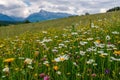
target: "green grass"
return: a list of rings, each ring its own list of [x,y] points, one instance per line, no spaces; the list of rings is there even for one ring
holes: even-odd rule
[[[5,38],[0,40],[0,80],[45,80],[44,77],[50,78],[50,80],[119,80],[120,78],[120,44],[120,23],[119,14],[120,12],[114,12],[112,13],[100,14],[85,16],[79,16],[61,19],[48,21],[37,23],[24,24],[18,25],[16,26],[12,25],[8,27],[2,27],[0,28],[1,34],[1,38]],[[6,38],[6,37],[10,37],[11,38]]]

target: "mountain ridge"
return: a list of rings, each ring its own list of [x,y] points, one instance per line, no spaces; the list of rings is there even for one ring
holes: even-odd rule
[[[7,15],[0,13],[0,21],[10,21],[11,22],[16,21],[14,19]]]
[[[58,12],[53,12],[42,10],[38,11],[40,12],[34,13],[32,14],[27,17],[26,20],[28,20],[32,22],[42,21],[54,19],[63,18],[68,17],[73,15],[71,14]]]
[[[0,13],[0,21],[8,21],[12,22],[10,21],[15,22],[21,21],[19,22],[23,21],[24,23],[25,20],[29,20],[31,22],[35,22],[42,21],[55,19],[69,17],[70,16],[74,16],[71,14],[59,12],[52,12],[48,11],[41,9],[43,10],[41,10],[38,12],[30,14],[29,16],[25,18],[13,16],[10,16]]]

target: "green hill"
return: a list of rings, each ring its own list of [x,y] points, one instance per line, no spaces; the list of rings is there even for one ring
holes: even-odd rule
[[[84,16],[73,16],[72,18],[72,16],[68,18],[64,18],[60,19],[51,20],[40,22],[35,23],[23,24],[15,25],[11,25],[7,27],[0,27],[0,38],[11,37],[19,35],[27,31],[35,33],[33,32],[39,32],[41,30],[45,30],[51,28],[62,28],[73,25],[80,24],[80,26],[84,26],[83,27],[91,24],[89,23],[92,22],[96,22],[96,20],[102,20],[107,19],[108,22],[108,19],[112,21],[107,23],[109,24],[107,25],[112,25],[114,22],[115,21],[117,20],[119,23],[120,19],[119,21],[120,14],[119,16],[120,12],[120,11],[116,11],[118,12],[113,12],[100,14],[96,14]],[[104,25],[105,21],[102,21],[101,24],[102,24],[105,26],[106,25],[105,23]]]

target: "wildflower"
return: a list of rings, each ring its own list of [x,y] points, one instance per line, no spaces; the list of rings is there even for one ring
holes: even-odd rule
[[[93,66],[97,66],[97,63],[93,63]]]
[[[55,72],[59,75],[61,75],[61,72],[59,71]]]
[[[58,70],[58,66],[54,66],[53,69],[57,71]]]
[[[78,73],[75,75],[80,76],[82,75]]]
[[[119,32],[115,31],[113,32],[111,33],[113,34],[119,34]]]
[[[45,73],[41,73],[39,76],[41,77],[39,78],[44,78],[45,77]]]
[[[101,41],[99,40],[94,41],[98,44],[100,44]]]
[[[83,45],[87,44],[89,42],[86,42],[80,41],[80,44]]]
[[[63,43],[59,44],[59,47],[64,47],[65,45],[66,44],[61,44]]]
[[[47,42],[47,43],[52,41],[52,39],[48,39],[44,38],[42,42],[43,43]]]
[[[24,57],[20,57],[17,59],[26,59]]]
[[[57,62],[64,61],[64,60],[68,60],[69,56],[68,58],[68,55],[64,55],[62,56],[61,56],[57,58],[53,59]]]
[[[39,51],[35,51],[34,55],[37,56],[39,55]]]
[[[1,43],[0,48],[4,47],[3,43],[2,45]]]
[[[107,68],[105,71],[105,74],[109,74],[110,72],[109,68],[108,70]]]
[[[48,59],[44,57],[45,58],[40,59],[43,61],[46,61]]]
[[[94,28],[95,27],[93,22],[92,24],[91,22],[91,28]]]
[[[18,71],[19,69],[20,68],[15,68],[15,71]]]
[[[87,64],[91,64],[96,61],[92,59],[89,59],[87,62]]]
[[[105,55],[101,54],[99,56],[103,58],[105,58]]]
[[[26,58],[24,62],[26,64],[32,64],[32,59],[28,58]]]
[[[89,41],[93,40],[93,38],[87,38],[88,42]]]
[[[57,53],[59,51],[57,49],[53,49],[52,52]]]
[[[105,47],[105,44],[99,44],[98,47],[103,48]]]
[[[120,59],[114,58],[115,57],[111,57],[110,56],[111,60],[116,61],[120,61]]]
[[[51,60],[51,62],[55,63],[56,61],[55,60]]]
[[[49,62],[48,61],[44,61],[43,64],[48,64]]]
[[[2,62],[8,62],[9,63],[14,61],[16,59],[14,58],[10,58],[6,59]]]
[[[90,75],[93,77],[95,77],[98,76],[94,73]]]
[[[73,65],[78,66],[76,62],[73,62]]]
[[[50,80],[50,77],[49,76],[45,76],[44,79],[45,80]]]
[[[28,68],[31,69],[35,69],[33,67],[29,65]]]
[[[34,76],[37,77],[38,75],[39,74],[35,73]]]
[[[106,40],[110,40],[111,39],[109,35],[107,35],[106,38]]]
[[[82,51],[80,51],[80,55],[83,56],[84,56],[86,52]]]
[[[42,63],[48,67],[49,66],[49,62],[47,61],[45,61]]]
[[[78,35],[78,33],[77,32],[73,32],[70,34],[74,35]]]
[[[7,65],[3,70],[3,72],[8,73],[9,73],[9,67]]]
[[[42,33],[47,34],[47,31],[42,31]]]
[[[114,54],[120,55],[120,51],[114,51]]]

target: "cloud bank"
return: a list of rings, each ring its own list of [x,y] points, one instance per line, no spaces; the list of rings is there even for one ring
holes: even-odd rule
[[[37,12],[38,12],[42,9],[49,11],[56,12],[64,12],[73,14],[77,14],[80,15],[85,13],[88,12],[92,14],[93,13],[97,13],[101,12],[102,13],[109,9],[110,8],[117,6],[120,6],[120,0],[103,0],[105,1],[101,0],[102,1],[96,0],[0,0],[0,13],[6,14],[12,16],[22,17],[26,17],[32,13]]]

